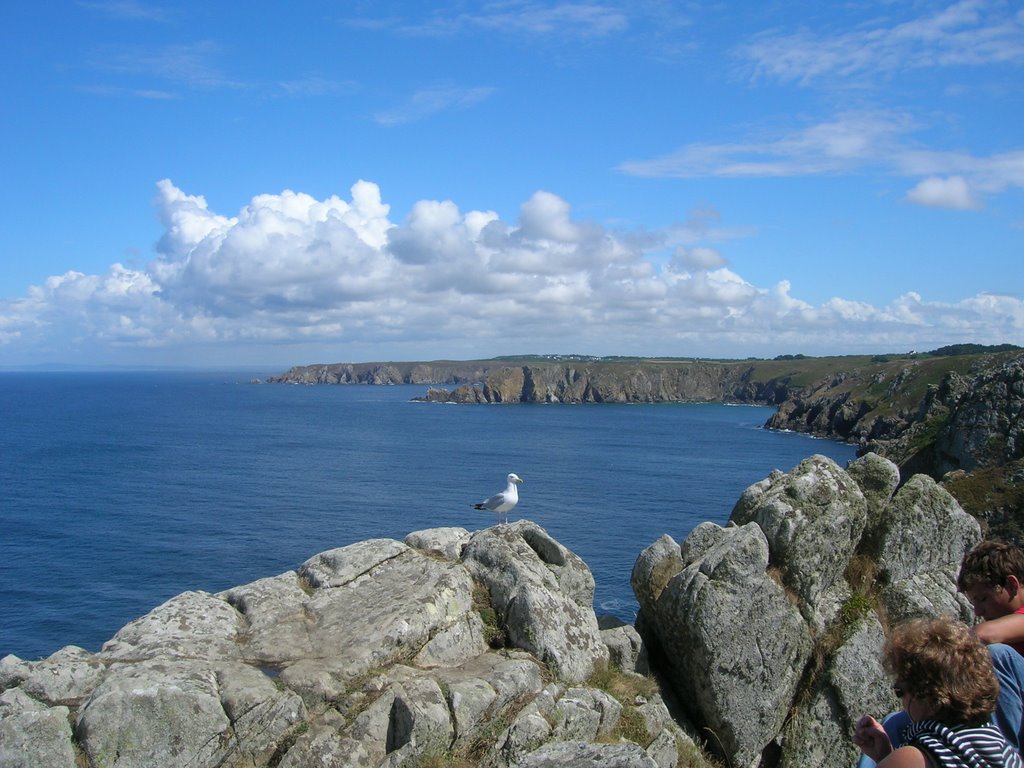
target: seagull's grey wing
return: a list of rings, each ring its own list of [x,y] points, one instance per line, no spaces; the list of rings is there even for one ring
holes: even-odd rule
[[[505,501],[505,497],[503,493],[499,493],[485,500],[474,505],[475,508],[480,509],[485,509],[493,511]]]

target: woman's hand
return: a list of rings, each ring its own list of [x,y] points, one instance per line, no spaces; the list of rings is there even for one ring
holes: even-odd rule
[[[866,715],[857,721],[854,728],[853,739],[854,744],[877,763],[886,757],[893,749],[889,738],[882,725],[873,717]]]

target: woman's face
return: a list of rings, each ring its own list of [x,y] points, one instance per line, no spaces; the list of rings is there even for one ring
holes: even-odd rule
[[[895,692],[900,699],[903,708],[914,723],[934,717],[935,708],[930,703],[922,700],[909,693],[904,686],[897,682],[893,687]]]

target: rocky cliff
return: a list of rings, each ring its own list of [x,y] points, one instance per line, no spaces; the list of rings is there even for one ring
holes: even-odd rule
[[[777,472],[743,492],[725,528],[702,523],[679,545],[667,534],[640,553],[631,577],[641,610],[635,628],[595,617],[592,606],[594,583],[587,564],[529,520],[478,531],[435,529],[410,534],[405,540],[372,540],[314,555],[296,570],[217,593],[185,592],[123,628],[95,654],[69,646],[40,661],[0,659],[0,766],[113,768],[230,766],[291,768],[428,766],[677,768],[709,766],[708,753],[741,768],[851,765],[855,755],[848,733],[860,713],[884,714],[898,706],[877,662],[885,626],[906,616],[953,613],[969,619],[969,606],[955,591],[955,576],[962,556],[980,537],[978,524],[934,480],[920,474],[901,484],[897,465],[871,453],[843,470],[825,457],[813,456],[788,473]]]
[[[897,366],[857,368],[789,393],[767,424],[769,428],[790,429],[859,443],[859,453],[875,452],[896,462],[905,478],[921,472],[941,481],[965,508],[1002,537],[1024,541],[1024,355],[1013,353],[902,361]]]
[[[424,400],[462,403],[584,403],[667,402],[756,402],[772,404],[787,390],[776,381],[753,381],[751,366],[698,362],[688,363],[607,363],[583,365],[535,364],[496,368],[489,371],[482,383],[462,385],[452,391],[434,388],[429,390]]]
[[[732,400],[774,402],[777,391],[750,380],[751,366],[703,362],[682,363],[585,361],[562,363],[492,361],[334,364],[295,367],[280,375],[268,379],[268,383],[313,384],[419,384],[456,386],[455,391],[432,388],[425,399],[467,403],[554,402],[718,402]]]

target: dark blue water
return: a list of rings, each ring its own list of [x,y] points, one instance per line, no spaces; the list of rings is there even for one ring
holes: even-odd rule
[[[852,446],[760,429],[771,409],[709,405],[544,405],[460,406],[409,402],[426,387],[252,385],[245,374],[124,373],[0,373],[0,652],[33,659],[71,643],[97,651],[122,625],[188,588],[215,591],[293,569],[316,552],[373,537],[401,538],[411,531],[438,526],[487,527],[495,519],[469,506],[501,489],[510,470],[525,479],[515,517],[531,518],[586,560],[598,581],[594,607],[632,621],[636,607],[628,579],[637,554],[665,532],[680,540],[700,521],[724,523],[742,490],[777,468],[787,471],[811,453],[825,453],[843,465],[855,455]]]

